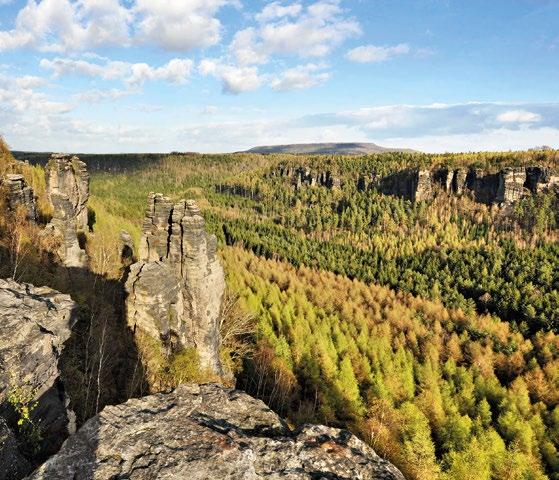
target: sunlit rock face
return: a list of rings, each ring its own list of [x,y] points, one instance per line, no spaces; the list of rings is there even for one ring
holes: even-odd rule
[[[198,352],[202,366],[218,374],[222,373],[219,355],[220,338],[219,331],[219,320],[222,298],[225,286],[224,273],[216,252],[217,242],[215,236],[206,234],[204,220],[195,201],[181,201],[175,204],[161,194],[150,194],[142,232],[142,237],[138,255],[139,261],[131,266],[126,284],[127,298],[127,320],[132,329],[140,329],[151,336],[162,341],[168,351],[193,346]]]
[[[88,260],[86,253],[79,241],[79,234],[88,231],[88,219],[87,202],[89,198],[89,177],[85,163],[81,162],[78,157],[61,154],[54,154],[46,165],[45,172],[47,195],[53,209],[53,217],[45,230],[45,235],[51,235],[58,239],[59,247],[57,253],[64,266],[81,268],[87,266]]]
[[[28,220],[34,222],[37,220],[37,212],[35,198],[33,190],[30,186],[28,186],[24,177],[22,174],[6,174],[4,178],[0,178],[0,187],[5,191],[7,202],[7,206],[9,210],[14,211],[21,207],[25,209]]]
[[[52,203],[52,194],[63,194],[67,196],[71,206],[76,225],[78,231],[88,231],[88,221],[87,202],[89,198],[89,176],[85,162],[80,161],[78,157],[64,154],[53,154],[46,166],[45,171],[47,194]]]
[[[174,392],[130,400],[122,405],[106,407],[99,415],[89,420],[75,435],[68,439],[58,454],[47,461],[29,479],[36,480],[76,478],[82,480],[127,478],[139,480],[158,479],[177,480],[187,478],[191,480],[224,479],[277,479],[306,480],[319,479],[404,480],[403,475],[392,464],[382,459],[367,445],[349,432],[323,426],[307,425],[293,432],[264,403],[238,391],[224,388],[214,384],[199,385],[186,384],[178,387]]]

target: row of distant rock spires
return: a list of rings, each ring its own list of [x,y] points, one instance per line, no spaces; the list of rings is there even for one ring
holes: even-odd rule
[[[439,187],[451,195],[462,195],[469,192],[477,202],[489,205],[498,204],[510,204],[525,196],[550,189],[559,187],[559,173],[543,166],[533,166],[529,167],[508,167],[496,173],[489,173],[481,169],[471,169],[461,168],[457,169],[441,168],[432,170],[415,168],[403,170],[381,178],[374,172],[368,177],[360,176],[357,182],[357,188],[361,191],[375,189],[384,194],[395,196],[413,201],[423,201],[433,199]],[[322,186],[333,189],[340,188],[342,181],[339,177],[334,176],[330,171],[314,172],[307,168],[281,165],[269,174],[273,177],[288,178],[298,188],[305,186]]]

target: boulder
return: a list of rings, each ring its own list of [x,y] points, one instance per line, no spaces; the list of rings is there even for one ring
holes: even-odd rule
[[[170,480],[187,478],[191,480],[222,479],[300,479],[405,480],[397,468],[378,456],[371,448],[348,432],[323,426],[306,425],[292,432],[280,418],[261,402],[241,392],[210,384],[202,385],[186,384],[178,387],[174,392],[130,400],[121,405],[107,407],[97,416],[86,422],[78,432],[67,440],[59,452],[29,476],[30,480],[65,480],[71,478],[78,480],[125,478],[137,480],[158,479]]]
[[[559,188],[559,173],[549,168],[538,166],[526,167],[526,187],[533,193],[537,193],[548,190],[552,188]]]
[[[8,174],[2,179],[0,179],[0,184],[6,191],[7,205],[10,210],[15,211],[18,207],[23,206],[27,213],[28,220],[35,222],[37,219],[37,214],[35,198],[33,190],[30,186],[28,186],[23,175],[21,174]]]
[[[29,461],[23,456],[19,450],[18,443],[12,431],[8,426],[4,419],[0,416],[0,480],[10,480],[22,478],[27,474],[33,470]]]
[[[140,329],[154,338],[161,340],[168,352],[182,348],[195,347],[199,355],[201,366],[217,374],[222,374],[219,352],[220,341],[219,324],[222,297],[225,288],[224,273],[216,253],[217,241],[215,236],[206,234],[204,220],[196,203],[191,200],[174,204],[161,194],[149,194],[149,205],[143,225],[139,254],[139,261],[131,266],[125,287],[127,294],[127,322],[133,330]]]
[[[63,194],[67,196],[72,208],[72,215],[75,219],[76,227],[78,231],[88,231],[88,219],[87,202],[89,198],[89,176],[85,162],[80,161],[78,157],[64,154],[53,154],[45,167],[46,187],[48,198],[52,200],[52,194]]]
[[[11,435],[6,425],[0,422],[0,459],[12,459],[8,462],[14,465],[14,470],[19,472],[25,463],[14,447],[12,434],[16,433],[17,420],[8,400],[9,389],[24,389],[32,394],[37,404],[31,413],[31,419],[39,428],[41,436],[40,450],[42,455],[52,454],[56,452],[68,434],[73,432],[73,413],[69,410],[58,364],[65,342],[70,336],[75,317],[75,305],[68,295],[64,295],[45,287],[39,288],[9,280],[0,280],[0,416],[12,430]],[[13,478],[21,478],[14,474]]]

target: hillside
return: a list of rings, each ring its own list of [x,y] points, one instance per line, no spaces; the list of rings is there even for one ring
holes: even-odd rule
[[[374,153],[401,151],[413,151],[408,149],[390,148],[383,147],[373,143],[311,143],[307,144],[297,144],[253,147],[245,152],[252,153],[269,154],[273,153],[302,154],[313,155],[317,154],[332,155],[364,155]]]
[[[122,312],[140,312],[137,325],[167,309],[152,309],[154,297],[173,306],[160,324],[171,330],[161,337],[180,342],[182,333],[173,326],[177,318],[173,275],[180,284],[211,271],[216,256],[221,259],[227,287],[225,292],[222,361],[235,375],[237,387],[260,399],[294,425],[316,422],[349,429],[400,469],[409,480],[469,480],[472,469],[480,480],[519,478],[556,479],[559,471],[559,341],[559,275],[557,174],[558,151],[440,155],[398,152],[346,157],[278,154],[166,155],[135,166],[112,156],[109,170],[92,169],[89,205],[92,232],[86,232],[86,249],[92,276],[77,283],[61,274],[40,251],[30,250],[17,268],[19,279],[48,285],[70,295],[80,304],[79,336],[69,351],[88,353],[87,362],[73,362],[69,391],[76,395],[93,375],[102,378],[78,413],[80,423],[96,413],[98,406],[120,402],[128,388],[145,393],[168,389],[185,380],[203,380],[190,351],[166,357],[161,348],[144,339],[130,349],[128,335],[123,330]],[[189,256],[188,268],[198,265],[195,274],[183,275],[182,254],[194,244],[203,245],[206,257]],[[217,244],[200,234],[201,219],[192,220],[193,203],[178,202],[182,198],[195,198],[207,230],[217,236]],[[126,370],[127,356],[147,358],[139,377]],[[123,342],[110,342],[106,365],[97,362],[105,332]],[[11,242],[5,238],[2,270],[7,277],[12,269]],[[124,278],[135,302],[133,310],[123,301]],[[123,262],[123,241],[130,257]],[[132,387],[125,386],[129,378],[137,379]],[[153,195],[149,192],[164,192],[169,198]],[[177,225],[195,227],[196,234]]]

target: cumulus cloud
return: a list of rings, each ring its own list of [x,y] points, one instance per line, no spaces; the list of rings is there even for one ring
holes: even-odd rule
[[[330,77],[330,73],[324,71],[325,67],[326,66],[310,63],[285,70],[280,77],[273,80],[272,83],[272,88],[277,91],[303,90],[321,85],[327,81]]]
[[[497,120],[504,123],[530,123],[539,122],[541,119],[541,115],[529,111],[523,110],[509,110],[501,113],[497,116]]]
[[[221,33],[221,23],[216,17],[218,10],[225,5],[238,5],[238,0],[135,0],[131,1],[115,0],[28,0],[27,5],[18,12],[13,29],[0,30],[0,51],[22,47],[32,47],[45,51],[66,52],[81,51],[107,45],[127,46],[133,44],[147,44],[175,51],[187,51],[194,48],[211,46],[219,41]]]
[[[212,76],[221,80],[224,93],[233,94],[237,94],[250,91],[255,90],[261,86],[264,80],[256,67],[238,66],[223,63],[219,60],[206,59],[201,61],[198,70],[201,75],[206,76]]]
[[[80,59],[68,58],[56,58],[52,60],[44,59],[40,60],[40,67],[51,70],[56,78],[65,75],[77,75],[101,78],[105,80],[122,80],[131,85],[140,85],[147,81],[164,81],[177,85],[187,83],[193,69],[193,60],[174,58],[161,67],[153,67],[145,63],[133,63],[118,61],[107,61],[103,63],[95,63]]]
[[[381,46],[369,45],[356,47],[348,52],[346,56],[349,60],[360,63],[377,63],[385,61],[395,56],[404,55],[409,53],[410,49],[409,45],[405,43],[403,43],[393,46]]]
[[[265,62],[273,54],[294,55],[302,57],[324,57],[348,38],[360,34],[361,30],[357,21],[347,16],[345,11],[340,7],[339,0],[320,0],[304,8],[293,5],[282,7],[280,3],[275,2],[267,6],[258,16],[262,23],[256,27],[250,27],[237,33],[230,47],[230,52],[240,64],[247,65]]]
[[[0,104],[3,110],[19,114],[62,114],[71,111],[74,107],[72,104],[54,101],[45,93],[36,91],[36,88],[43,86],[46,82],[39,77],[24,76],[22,77],[12,77],[4,74],[0,74]]]
[[[256,20],[260,22],[264,22],[275,19],[285,17],[294,17],[298,16],[301,12],[303,8],[301,4],[297,3],[286,5],[282,5],[282,2],[274,1],[266,6],[260,13],[255,16]]]
[[[237,3],[227,0],[137,0],[134,10],[141,16],[138,26],[138,41],[145,43],[152,43],[169,50],[178,51],[186,51],[198,47],[207,47],[215,44],[219,41],[221,34],[221,23],[215,16],[218,10],[225,5]]]
[[[129,25],[132,20],[132,13],[117,0],[29,0],[26,6],[18,12],[13,29],[0,31],[0,50],[4,50],[22,47],[33,47],[48,51],[71,51],[96,47],[107,44],[126,44],[129,37]]]

